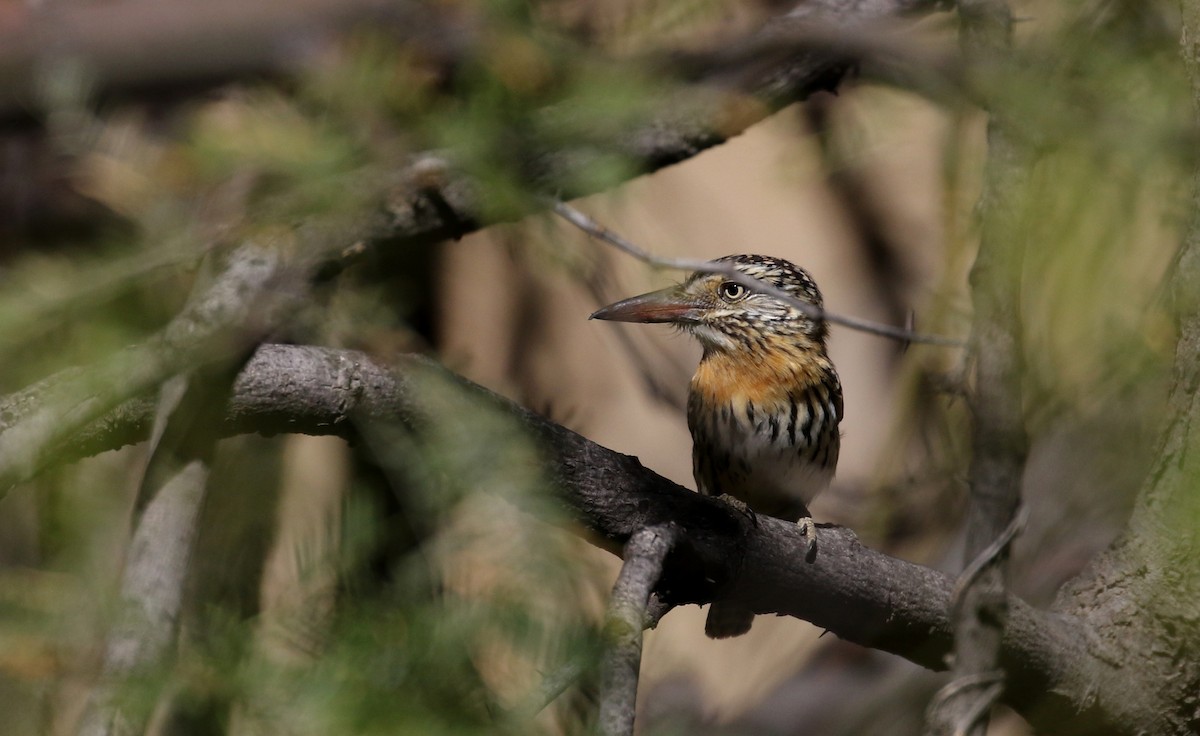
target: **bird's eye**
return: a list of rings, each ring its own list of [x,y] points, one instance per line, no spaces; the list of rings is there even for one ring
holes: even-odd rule
[[[718,288],[719,295],[724,299],[731,302],[740,300],[747,296],[749,290],[741,284],[731,281],[725,281]]]

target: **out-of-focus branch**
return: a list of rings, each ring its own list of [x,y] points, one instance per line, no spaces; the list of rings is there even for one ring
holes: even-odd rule
[[[197,521],[209,473],[208,464],[196,458],[182,466],[166,481],[140,518],[130,543],[127,562],[122,577],[120,598],[124,608],[119,614],[119,623],[110,634],[106,645],[101,679],[90,699],[79,730],[80,736],[131,736],[142,733],[145,726],[116,705],[113,696],[120,683],[143,668],[158,663],[173,645],[183,593],[183,581],[197,532]]]
[[[173,378],[164,385],[155,430],[156,442],[140,487],[133,524],[134,530],[123,569],[120,596],[122,606],[117,623],[108,635],[100,683],[90,699],[80,732],[82,736],[130,736],[144,732],[145,724],[118,707],[112,696],[125,679],[161,663],[175,641],[188,571],[199,530],[198,523],[207,488],[220,423],[225,413],[225,403],[236,371],[225,370],[223,376],[208,370]]]
[[[54,460],[55,449],[92,422],[127,399],[145,394],[179,372],[219,362],[249,349],[303,301],[317,260],[304,256],[304,248],[293,243],[247,242],[230,253],[221,272],[208,290],[192,302],[161,331],[142,344],[127,348],[92,366],[60,372],[3,400],[0,412],[0,492],[29,477]]]
[[[714,49],[671,52],[657,65],[672,74],[753,91],[768,98],[787,93],[789,75],[777,71],[807,54],[818,54],[842,60],[843,65],[855,67],[863,76],[921,94],[936,101],[957,101],[974,94],[965,77],[961,56],[952,50],[911,35],[911,28],[894,23],[897,16],[916,16],[950,8],[951,3],[923,2],[908,3],[908,12],[896,10],[904,3],[876,3],[873,10],[862,3],[855,9],[853,23],[846,23],[844,3],[805,3],[750,35]]]
[[[123,0],[114,3],[43,6],[28,5],[12,8],[0,28],[0,117],[39,110],[45,77],[70,65],[81,74],[93,93],[107,94],[201,83],[213,84],[255,75],[293,73],[310,64],[337,35],[355,24],[386,28],[415,44],[445,50],[456,48],[470,28],[464,24],[452,29],[426,4],[401,0],[270,0],[248,3],[237,0],[216,0],[193,4],[166,5],[148,0]]]
[[[1013,526],[1020,503],[1022,477],[1029,445],[1024,426],[1021,383],[1023,366],[1020,318],[1020,287],[1024,221],[1023,202],[1028,191],[1029,151],[1014,141],[1003,120],[993,114],[988,123],[988,160],[980,206],[982,225],[980,244],[970,278],[974,310],[970,352],[975,368],[975,382],[968,398],[972,411],[972,458],[970,463],[965,555],[970,574],[955,601],[955,643],[952,666],[955,680],[930,711],[929,729],[932,734],[982,736],[985,732],[997,682],[1002,682],[1002,653],[1004,630],[1008,620],[1005,574],[1007,567],[1007,545],[998,543]],[[1013,21],[1006,0],[963,0],[959,5],[963,49],[972,59],[1002,59],[1010,50]]]
[[[650,597],[661,576],[665,559],[677,536],[675,525],[668,524],[644,528],[634,532],[624,550],[624,563],[613,589],[605,622],[605,631],[608,647],[601,663],[601,698],[599,712],[599,732],[604,736],[633,736],[643,637]]]
[[[200,515],[207,494],[213,459],[233,382],[262,337],[262,331],[272,329],[280,311],[267,302],[272,287],[288,289],[288,284],[259,280],[246,284],[236,283],[240,253],[236,253],[214,277],[206,267],[184,309],[185,315],[213,296],[214,286],[224,290],[250,288],[240,297],[247,307],[264,307],[261,323],[214,322],[212,329],[222,336],[226,348],[195,368],[167,379],[160,388],[148,462],[144,470],[133,512],[133,535],[123,563],[118,617],[107,637],[101,677],[89,700],[80,729],[82,736],[133,736],[146,730],[140,717],[121,708],[113,696],[128,678],[162,665],[177,637],[185,588],[199,531]],[[246,317],[235,308],[223,318]]]
[[[175,7],[144,0],[124,0],[99,6],[79,5],[19,8],[0,29],[0,118],[39,112],[46,102],[43,87],[49,72],[79,71],[88,93],[106,95],[225,83],[244,78],[296,74],[315,62],[332,42],[354,26],[382,30],[448,72],[475,50],[481,23],[465,8],[448,9],[409,0],[309,0],[245,3],[229,0]],[[793,101],[796,87],[823,75],[822,88],[835,84],[849,65],[864,62],[886,78],[924,80],[909,85],[925,92],[958,85],[959,65],[895,34],[887,21],[949,9],[950,4],[933,0],[828,0],[820,3],[807,2],[743,38],[729,41],[713,52],[659,52],[628,63],[652,67],[669,76],[741,90],[780,105]]]
[[[230,332],[253,331],[278,313],[289,266],[283,254],[266,245],[248,244],[231,254],[224,272],[208,293],[200,297],[159,333],[146,342],[124,350],[87,369],[71,369],[55,375],[7,398],[0,430],[0,490],[29,477],[51,460],[56,446],[128,398],[145,394],[176,373],[225,354],[228,343],[236,342]]]

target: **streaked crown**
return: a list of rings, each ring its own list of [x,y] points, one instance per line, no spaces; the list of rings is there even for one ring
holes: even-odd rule
[[[822,345],[827,335],[827,327],[823,320],[815,320],[796,307],[768,294],[757,292],[719,274],[696,273],[683,283],[683,290],[706,297],[710,305],[703,321],[705,326],[741,343],[754,343],[763,338],[804,336]],[[823,298],[815,282],[805,270],[786,260],[762,255],[730,255],[716,261],[731,263],[740,272],[773,285],[797,299],[819,307],[823,307]],[[697,333],[697,337],[704,341],[704,335]]]

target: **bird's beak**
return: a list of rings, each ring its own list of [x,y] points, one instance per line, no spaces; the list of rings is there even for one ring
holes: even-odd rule
[[[640,323],[681,323],[698,322],[702,307],[689,295],[685,294],[678,285],[664,289],[629,298],[609,305],[593,313],[590,319]]]

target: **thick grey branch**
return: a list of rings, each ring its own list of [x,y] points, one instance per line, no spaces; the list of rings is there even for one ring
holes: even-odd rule
[[[810,565],[800,557],[803,541],[794,525],[760,516],[757,528],[721,503],[685,489],[642,467],[636,459],[615,453],[459,378],[461,388],[514,414],[545,450],[544,468],[566,509],[590,532],[592,541],[618,554],[637,529],[674,522],[681,528],[680,541],[668,556],[657,594],[669,603],[709,602],[716,586],[733,579],[728,594],[742,598],[755,613],[775,613],[806,619],[848,640],[903,656],[924,666],[942,670],[952,640],[949,616],[952,582],[945,574],[865,548],[847,528],[819,527],[822,554]],[[424,371],[442,370],[422,358],[405,358],[392,368],[382,367],[361,353],[311,347],[269,345],[261,347],[236,381],[223,431],[230,434],[251,431],[354,435],[354,424],[376,420],[416,420],[421,416],[421,398],[410,379]],[[1012,678],[1005,699],[1023,712],[1068,712],[1083,706],[1088,696],[1078,675],[1085,656],[1075,621],[1036,611],[1017,599],[1008,598],[1009,622],[1004,635],[1001,662]],[[146,423],[143,405],[129,404],[97,426],[87,445],[93,451],[132,439]]]

